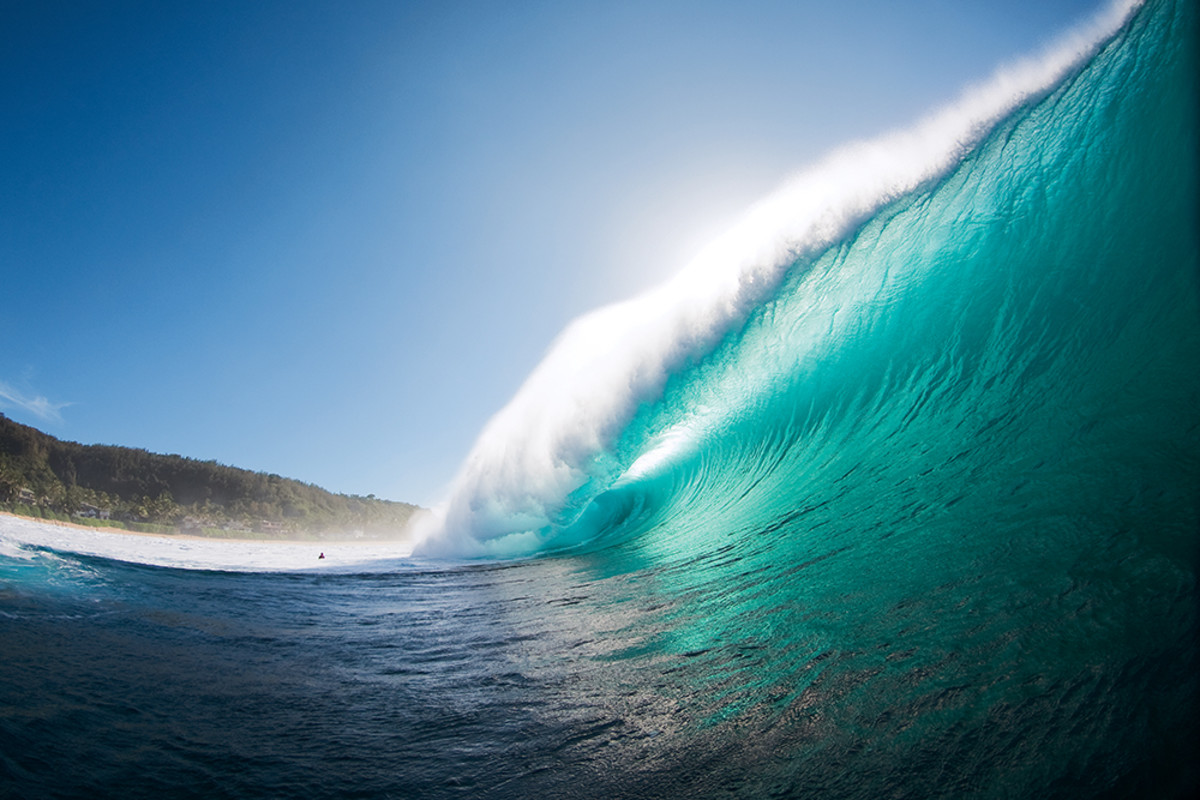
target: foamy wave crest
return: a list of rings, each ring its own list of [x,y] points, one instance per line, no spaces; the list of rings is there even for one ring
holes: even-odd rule
[[[515,556],[575,544],[565,532],[593,498],[619,480],[646,453],[618,453],[613,446],[639,409],[660,398],[669,377],[700,361],[743,323],[752,310],[774,295],[789,270],[801,269],[890,202],[952,171],[1001,119],[1044,94],[1078,68],[1131,17],[1141,0],[1115,3],[1089,23],[1068,34],[1037,57],[1000,69],[987,83],[970,89],[956,102],[907,129],[838,149],[752,208],[734,228],[716,240],[673,279],[637,297],[588,314],[570,324],[510,402],[486,426],[456,478],[448,499],[418,525],[416,553],[429,556]],[[671,457],[656,450],[653,460]]]

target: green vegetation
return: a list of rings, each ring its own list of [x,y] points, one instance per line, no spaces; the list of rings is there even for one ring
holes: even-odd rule
[[[0,510],[35,517],[149,532],[181,532],[207,536],[283,538],[397,538],[418,506],[374,498],[334,494],[315,486],[275,475],[255,472],[174,455],[162,455],[125,447],[65,442],[0,414]]]

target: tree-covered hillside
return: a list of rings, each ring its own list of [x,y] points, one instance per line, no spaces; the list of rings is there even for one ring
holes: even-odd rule
[[[334,494],[318,487],[282,477],[174,455],[162,455],[125,447],[66,442],[0,415],[0,509],[57,519],[103,517],[133,525],[171,526],[188,532],[231,535],[247,531],[276,536],[392,538],[398,536],[418,506],[366,497]]]

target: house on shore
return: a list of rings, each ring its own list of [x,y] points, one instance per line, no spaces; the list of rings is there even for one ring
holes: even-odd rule
[[[76,512],[77,517],[95,518],[100,519],[107,520],[111,518],[111,511],[108,509],[102,509],[93,505],[85,503],[81,503],[79,508]]]

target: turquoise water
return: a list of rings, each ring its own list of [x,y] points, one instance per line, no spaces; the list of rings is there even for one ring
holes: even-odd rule
[[[163,569],[43,550],[0,557],[0,795],[19,797],[68,796],[393,797],[1192,797],[1197,787],[1197,571],[1200,518],[1200,290],[1197,231],[1195,4],[1151,2],[1098,50],[996,122],[962,158],[852,221],[828,246],[799,250],[700,350],[692,349],[578,460],[557,502],[478,503],[450,518],[465,526],[429,544],[518,541],[531,558],[497,562],[412,562],[380,574],[246,574]]]

